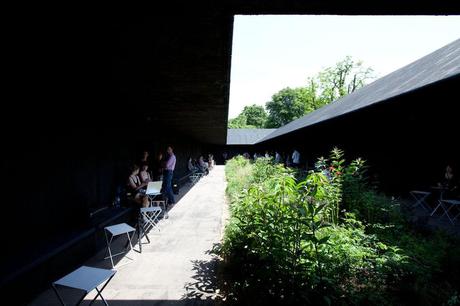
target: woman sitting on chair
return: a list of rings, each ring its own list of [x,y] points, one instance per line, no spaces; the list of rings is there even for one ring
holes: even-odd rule
[[[139,166],[135,165],[134,165],[131,170],[131,175],[129,176],[127,186],[128,184],[128,189],[131,193],[131,197],[134,201],[135,202],[139,204],[143,207],[148,207],[149,203],[148,197],[145,193],[146,189],[144,188],[146,187],[148,183],[143,183],[139,177]]]
[[[438,186],[445,188],[445,191],[443,197],[446,198],[450,198],[454,197],[456,192],[458,192],[457,187],[455,180],[455,175],[454,177],[453,169],[449,163],[446,167],[443,177],[442,181],[438,183]]]
[[[147,183],[152,181],[149,171],[148,173],[148,162],[147,164],[146,162],[142,164],[141,167],[139,175],[140,178],[142,183],[149,184]]]

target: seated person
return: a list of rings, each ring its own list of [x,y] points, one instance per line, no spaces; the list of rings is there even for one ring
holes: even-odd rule
[[[198,167],[195,166],[193,161],[191,156],[190,158],[189,156],[188,165],[188,170],[192,172],[197,172],[199,170]]]
[[[139,175],[141,182],[144,183],[149,184],[147,183],[152,181],[151,176],[148,170],[148,163],[143,163],[140,170]]]
[[[213,156],[214,155],[210,154],[208,156],[208,168],[211,170],[213,168],[214,164]]]
[[[455,177],[451,165],[447,165],[444,173],[443,178],[438,184],[439,188],[440,187],[446,188],[444,193],[443,198],[447,199],[450,198],[455,197],[457,192],[458,192],[457,187],[457,185],[455,181]]]
[[[200,156],[199,161],[198,159],[199,166],[201,171],[207,174],[209,173],[208,164],[209,163],[204,162],[203,156]]]
[[[131,193],[131,197],[133,201],[139,204],[143,207],[148,207],[149,203],[148,196],[145,194],[147,183],[143,183],[139,177],[139,166],[135,165],[131,168],[131,173],[128,179],[127,185],[128,189],[128,192]]]

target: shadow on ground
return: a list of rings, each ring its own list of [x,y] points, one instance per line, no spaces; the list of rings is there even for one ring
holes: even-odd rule
[[[186,294],[181,298],[184,300],[194,300],[199,303],[195,305],[221,305],[223,301],[219,286],[219,268],[222,260],[216,254],[216,250],[220,249],[220,244],[214,244],[212,250],[207,251],[206,254],[211,255],[211,260],[193,260],[193,281],[185,284]]]

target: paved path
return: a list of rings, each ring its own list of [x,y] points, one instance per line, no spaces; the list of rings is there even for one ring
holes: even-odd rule
[[[214,291],[215,278],[213,257],[208,252],[220,241],[226,208],[225,201],[225,193],[226,183],[224,177],[224,166],[216,166],[209,175],[203,178],[181,198],[178,202],[169,212],[169,218],[164,220],[160,221],[160,231],[153,230],[148,234],[152,242],[148,244],[143,244],[143,253],[131,252],[116,265],[117,273],[108,286],[104,290],[103,295],[110,305],[213,305],[212,298]],[[49,290],[39,296],[31,305],[59,305],[53,291]],[[90,266],[101,267],[107,264],[108,260],[101,264],[103,254],[99,254],[85,264]],[[94,294],[90,294],[82,305],[87,305]],[[64,292],[70,299],[74,298],[70,292]],[[103,305],[99,299],[94,305]],[[126,257],[135,258],[131,262]]]

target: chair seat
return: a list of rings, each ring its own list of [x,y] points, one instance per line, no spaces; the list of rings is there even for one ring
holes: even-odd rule
[[[139,210],[143,213],[150,212],[155,212],[160,211],[160,212],[162,211],[161,207],[157,206],[153,206],[149,207],[142,208]]]
[[[413,193],[426,195],[429,195],[430,193],[431,192],[422,191],[414,190],[410,192]]]
[[[460,205],[460,200],[456,200],[448,199],[446,200],[442,200],[442,201],[452,205]]]
[[[83,266],[53,283],[57,285],[73,288],[82,290],[88,293],[107,280],[117,272],[117,271]]]
[[[121,224],[112,225],[112,226],[105,227],[105,231],[106,230],[112,234],[114,236],[131,232],[135,231],[135,228],[132,227],[125,223],[121,223]]]

